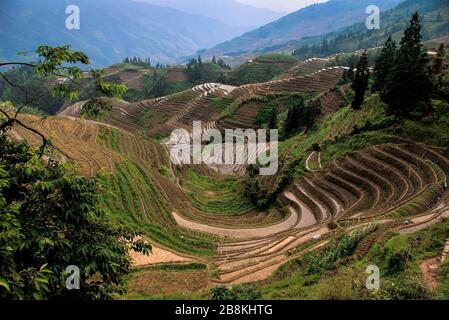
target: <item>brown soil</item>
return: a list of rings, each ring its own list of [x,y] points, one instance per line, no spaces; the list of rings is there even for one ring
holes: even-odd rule
[[[129,88],[132,89],[139,90],[143,89],[143,84],[141,79],[143,76],[147,71],[124,71],[119,73],[120,82],[125,85]]]
[[[152,253],[148,256],[138,253],[134,251],[130,251],[130,256],[133,260],[133,267],[141,267],[150,265],[155,264],[172,263],[187,262],[192,262],[193,260],[189,258],[183,257],[166,250],[153,246],[152,247]]]
[[[438,270],[441,263],[441,261],[440,257],[433,257],[435,258],[430,258],[423,261],[420,266],[421,271],[425,282],[431,291],[435,291],[437,287],[438,281]]]
[[[265,237],[276,234],[280,232],[285,231],[291,229],[296,225],[298,216],[296,212],[292,212],[288,218],[281,222],[277,224],[261,228],[243,229],[230,229],[218,227],[211,226],[204,224],[199,223],[188,220],[173,211],[173,216],[179,226],[192,230],[200,232],[208,233],[222,237],[227,237],[231,239],[245,239]]]
[[[186,74],[185,74],[183,69],[169,69],[166,76],[166,80],[170,82],[181,81],[186,81],[188,80]]]
[[[155,295],[166,295],[179,293],[187,295],[204,290],[210,285],[210,278],[207,271],[196,271],[174,272],[151,271],[134,274],[129,281],[129,291],[134,294]]]

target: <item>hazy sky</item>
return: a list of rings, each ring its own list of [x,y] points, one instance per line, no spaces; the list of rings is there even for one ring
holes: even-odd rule
[[[236,0],[239,2],[248,4],[254,6],[259,7],[268,8],[275,11],[288,12],[292,12],[309,5],[314,3],[325,2],[328,0]]]

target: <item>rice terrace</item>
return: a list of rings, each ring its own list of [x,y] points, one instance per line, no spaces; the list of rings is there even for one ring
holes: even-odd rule
[[[56,33],[40,38],[32,56],[12,56],[0,47],[0,257],[0,300],[96,299],[139,300],[449,300],[449,110],[449,7],[447,1],[399,0],[371,1],[382,8],[380,29],[367,30],[364,1],[330,0],[292,13],[251,32],[247,34],[201,47],[171,54],[137,47],[132,55],[123,44],[109,51],[122,52],[122,63],[103,63],[107,49],[101,39],[109,34],[101,31],[95,41],[82,31],[91,23],[81,19],[80,34],[86,42],[86,50],[78,40],[70,46],[45,46],[45,42],[59,43]],[[347,18],[333,17],[336,29],[329,30],[316,21],[310,34],[302,34],[303,19],[313,16],[315,7],[330,20],[336,6],[346,6]],[[81,289],[65,291],[68,265],[78,268]],[[134,5],[142,9],[158,4],[124,0],[110,10],[117,14]],[[299,24],[294,30],[283,30],[282,19]],[[18,1],[20,9],[38,4],[33,1]],[[205,149],[213,161],[200,161]],[[134,22],[142,28],[146,26],[137,15]],[[251,147],[249,133],[258,134]],[[86,1],[72,1],[83,8]],[[231,147],[240,140],[244,147]]]

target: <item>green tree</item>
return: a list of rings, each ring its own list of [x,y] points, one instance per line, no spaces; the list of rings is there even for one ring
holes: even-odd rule
[[[203,75],[203,63],[201,55],[198,56],[197,68],[197,72],[196,79],[197,81],[202,79]]]
[[[260,126],[266,126],[267,129],[274,129],[278,127],[277,118],[278,114],[277,107],[273,106],[269,108],[259,108],[257,112],[255,123]]]
[[[273,106],[273,107],[270,108],[268,122],[268,129],[276,129],[277,127],[277,117],[278,111],[277,113],[277,108]]]
[[[104,100],[99,98],[92,98],[83,105],[81,116],[83,118],[87,118],[95,120],[101,120],[108,116],[112,111],[112,107],[111,104]]]
[[[301,95],[300,97],[293,97],[287,101],[287,109],[286,116],[284,124],[283,133],[284,139],[290,136],[302,128],[307,130],[313,127],[315,119],[320,113],[319,106],[315,103],[310,103],[310,102],[306,104],[304,99]]]
[[[52,154],[51,144],[43,134],[27,125],[18,116],[27,105],[40,97],[25,91],[22,93],[27,96],[26,102],[15,108],[10,105],[0,107],[0,288],[0,299],[109,299],[124,292],[126,283],[124,276],[129,272],[131,263],[128,250],[133,249],[147,254],[151,248],[142,241],[134,241],[140,234],[111,224],[107,215],[100,203],[101,187],[99,180],[79,176],[74,167],[68,164],[60,164]],[[26,66],[42,76],[56,75],[65,77],[70,81],[75,81],[82,76],[82,71],[76,64],[88,65],[90,61],[84,53],[70,50],[69,46],[57,47],[40,46],[36,52],[40,59],[40,63],[0,62],[0,66]],[[8,133],[14,126],[19,126],[36,134],[42,139],[42,146],[37,150],[24,142],[17,142],[10,139]],[[125,91],[126,87],[109,83],[102,80],[100,71],[91,70],[97,89],[107,96],[118,96]],[[65,284],[67,276],[66,271],[71,264],[80,268],[80,290],[67,290]],[[77,92],[71,91],[64,83],[55,85],[52,91],[56,95],[76,96]],[[21,87],[2,74],[10,86]]]
[[[437,52],[436,58],[433,64],[433,73],[438,75],[440,74],[444,71],[445,67],[445,59],[444,61],[445,55],[446,53],[444,44],[442,43],[441,43]]]
[[[394,65],[387,77],[385,87],[381,94],[382,99],[388,106],[388,114],[400,117],[421,116],[430,112],[430,100],[432,85],[426,66],[427,62],[427,53],[422,49],[421,38],[421,26],[419,14],[417,11],[413,16],[410,22],[410,26],[406,29],[398,50]]]
[[[433,78],[434,90],[437,95],[447,95],[447,90],[448,89],[444,90],[445,86],[447,88],[447,78],[446,72],[447,66],[445,61],[446,51],[444,45],[445,44],[441,44],[438,50],[437,55],[434,61],[432,68],[432,74]],[[446,94],[443,92],[446,91]]]
[[[304,112],[305,106],[304,98],[303,97],[299,97],[299,98],[289,105],[287,110],[287,114],[284,127],[284,136],[286,137],[290,135],[300,128],[301,124],[301,116],[302,118]]]
[[[124,276],[130,271],[131,260],[127,253],[130,247],[143,251],[144,243],[134,243],[133,239],[139,235],[111,224],[99,201],[98,180],[79,176],[68,165],[60,165],[54,160],[44,161],[33,148],[24,143],[13,142],[3,133],[0,138],[0,231],[2,235],[0,239],[0,299],[111,299],[116,294],[124,292],[125,284]],[[67,290],[65,286],[67,275],[65,271],[70,264],[80,267],[80,290]]]
[[[344,71],[343,76],[343,80],[346,82],[352,82],[354,78],[354,71],[355,67],[353,62],[351,62],[347,70]]]
[[[396,53],[397,49],[396,47],[396,43],[390,36],[385,43],[384,46],[379,54],[378,58],[376,60],[373,72],[373,76],[374,80],[372,88],[373,91],[378,92],[382,91],[385,87],[386,79],[388,75],[392,69],[395,63]]]
[[[360,109],[365,97],[365,93],[368,87],[370,74],[368,63],[368,58],[366,52],[364,52],[361,57],[357,65],[354,77],[352,84],[352,88],[355,92],[355,96],[352,105],[352,109],[356,110]]]

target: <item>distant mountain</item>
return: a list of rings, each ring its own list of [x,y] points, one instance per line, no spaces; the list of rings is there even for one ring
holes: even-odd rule
[[[328,2],[312,5],[290,14],[278,20],[247,33],[230,41],[225,42],[203,52],[204,55],[209,56],[238,55],[264,49],[264,48],[282,45],[289,41],[295,40],[299,40],[304,37],[314,36],[330,32],[335,31],[366,19],[367,15],[365,11],[368,5],[377,5],[382,10],[390,9],[403,0],[330,0]]]
[[[19,52],[30,51],[43,44],[56,45],[71,44],[74,49],[85,51],[97,66],[104,66],[120,61],[127,56],[151,57],[153,61],[159,61],[165,63],[171,63],[179,57],[191,54],[202,48],[206,48],[241,34],[242,28],[230,26],[211,18],[189,14],[175,9],[127,0],[2,0],[2,8],[0,12],[0,59],[12,59]],[[68,16],[65,12],[68,5],[78,5],[81,12],[81,29],[69,31],[65,27],[65,21]]]
[[[268,9],[254,7],[240,3],[234,0],[135,0],[173,8],[192,14],[200,15],[212,18],[228,25],[244,27],[244,32],[251,30],[276,20],[286,14],[279,12],[275,12]]]
[[[378,30],[367,30],[364,23],[355,24],[340,31],[309,38],[300,41],[289,43],[290,48],[295,49],[295,54],[299,57],[303,59],[311,57],[328,56],[335,53],[346,52],[352,52],[358,50],[382,46],[389,36],[398,42],[402,38],[404,29],[409,25],[410,18],[415,11],[419,11],[421,18],[423,40],[428,40],[449,35],[449,1],[445,0],[407,0],[390,10],[383,12],[381,16],[381,28]]]

